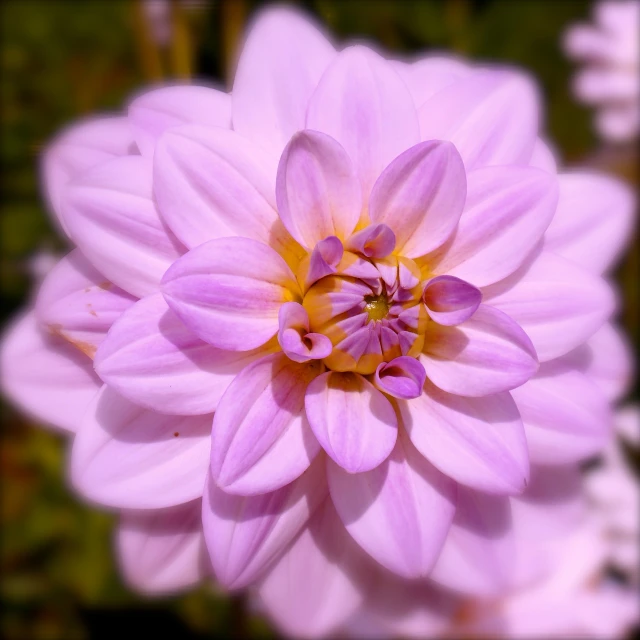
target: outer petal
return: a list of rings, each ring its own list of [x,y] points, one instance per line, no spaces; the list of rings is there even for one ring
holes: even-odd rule
[[[295,363],[282,353],[264,357],[245,368],[235,379],[222,397],[214,417],[211,462],[212,477],[219,486],[229,493],[245,495],[261,494],[280,488],[300,476],[320,450],[320,446],[309,427],[304,411],[305,393],[309,384],[323,369],[319,362]]]
[[[330,499],[326,499],[324,505],[318,509],[307,526],[271,570],[259,587],[259,595],[268,612],[284,632],[295,637],[312,638],[325,638],[333,632],[358,608],[363,598],[363,587],[368,577],[366,557],[346,532],[335,511]]]
[[[371,470],[385,460],[392,450],[397,436],[397,420],[392,406],[388,399],[360,374],[328,372],[319,376],[310,384],[305,397],[306,414],[312,429],[322,446],[335,462],[350,473],[357,473]]]
[[[477,286],[484,286],[498,281],[514,272],[534,250],[553,217],[557,201],[557,184],[555,176],[532,167],[491,167],[471,172],[468,177],[467,202],[456,233],[449,242],[428,259],[428,265],[433,273],[454,275]]]
[[[386,568],[406,578],[426,577],[432,568],[440,552],[455,512],[456,486],[454,482],[439,472],[414,449],[407,437],[401,435],[388,459],[372,471],[351,475],[330,460],[328,464],[328,477],[332,500],[344,525],[361,547]]]
[[[461,483],[489,493],[508,494],[517,494],[523,491],[527,485],[529,470],[527,443],[523,426],[516,405],[507,392],[481,398],[462,398],[445,393],[427,381],[422,397],[413,400],[398,402],[403,424],[416,448],[441,471]]]
[[[427,373],[427,377],[436,385],[447,392],[465,396],[481,396],[516,388],[525,382],[537,371],[538,365],[535,349],[526,333],[508,315],[488,305],[480,305],[472,317],[457,327],[442,326],[432,322],[428,324],[425,334],[424,352],[421,361]]]
[[[86,497],[101,504],[117,508],[146,509],[169,507],[196,499],[202,495],[209,456],[211,425],[211,416],[180,417],[168,416],[145,410],[123,398],[105,385],[92,402],[85,415],[80,429],[74,441],[71,458],[71,478],[75,487]]]
[[[154,196],[163,219],[186,246],[192,248],[212,239],[233,236],[248,237],[280,249],[288,237],[275,209],[275,168],[260,148],[236,132],[223,129],[189,125],[171,130],[159,141],[154,158]]]
[[[249,32],[239,60],[232,92],[233,108],[233,129],[265,148],[274,158],[279,158],[286,143],[295,132],[304,128],[308,102],[323,73],[335,55],[335,51],[327,39],[309,19],[289,9],[279,8],[269,8],[260,15]]]
[[[328,495],[325,473],[326,462],[323,455],[297,480],[273,492],[252,496],[238,496],[224,492],[209,478],[203,504],[202,519],[209,553],[217,579],[228,589],[239,589],[254,583],[289,545]]]
[[[462,593],[486,597],[503,593],[512,579],[515,557],[515,548],[511,516],[510,502],[508,498],[480,493],[467,488],[459,487],[456,514],[442,551],[429,578],[436,583]]]
[[[163,273],[184,250],[170,231],[166,229],[159,217],[152,200],[151,189],[151,164],[147,159],[132,156],[111,160],[83,174],[67,188],[64,204],[64,216],[71,237],[94,266],[108,279],[132,295],[140,297],[156,291]]]
[[[119,565],[127,583],[140,592],[151,595],[168,594],[195,586],[210,574],[200,519],[201,505],[199,500],[178,507],[157,510],[124,512],[122,516],[117,535],[117,546]]]
[[[605,394],[610,401],[618,400],[628,391],[633,375],[634,367],[632,350],[624,333],[614,325],[610,323],[606,323],[585,343],[562,358],[588,376]]]
[[[466,200],[466,177],[463,162],[458,152],[451,143],[431,140],[415,145],[397,157],[382,173],[373,187],[370,202],[370,215],[373,222],[386,224],[394,231],[396,239],[396,251],[404,256],[411,258],[419,257],[441,246],[457,227]]]
[[[187,123],[217,127],[229,128],[231,123],[231,96],[219,90],[202,86],[184,85],[186,86],[167,86],[144,93],[131,102],[128,112],[129,118],[136,141],[143,155],[151,156],[160,137],[166,130]]]
[[[64,431],[75,432],[80,424],[83,414],[100,388],[100,381],[94,372],[89,359],[74,347],[58,337],[54,337],[39,329],[35,316],[32,312],[14,319],[5,331],[1,341],[0,358],[0,387],[5,395],[21,409],[36,419]]]
[[[110,117],[84,121],[65,131],[55,139],[43,156],[42,171],[45,192],[50,206],[56,215],[63,229],[68,232],[64,221],[62,204],[64,191],[69,181],[91,168],[114,158],[137,153],[128,121],[123,117]]]
[[[360,216],[362,205],[361,187],[350,159],[342,146],[328,135],[313,130],[305,130],[295,134],[285,148],[279,164],[276,188],[276,193],[279,215],[286,228],[297,241],[310,250],[327,237],[336,236],[343,242],[354,230]]]
[[[544,251],[524,265],[509,278],[483,290],[483,301],[508,314],[523,328],[531,339],[540,360],[544,361],[561,356],[584,342],[600,328],[613,310],[615,301],[612,289],[604,281],[566,260],[549,252]]]
[[[282,303],[293,300],[300,294],[295,277],[285,262],[273,249],[259,242],[245,238],[222,238],[207,242],[192,250],[171,266],[162,280],[163,292],[170,307],[197,336],[220,349],[237,350],[249,350],[265,344],[278,331],[278,311]]]
[[[421,140],[439,139],[452,141],[460,153],[468,170],[482,166],[516,164],[523,165],[528,163],[535,145],[539,122],[539,101],[536,88],[527,76],[519,72],[500,70],[484,70],[471,74],[439,91],[419,108]]]
[[[416,113],[411,96],[404,83],[390,65],[374,52],[360,45],[344,49],[332,63],[323,76],[309,104],[306,127],[327,133],[341,143],[354,163],[361,181],[365,198],[384,167],[403,151],[419,142],[419,127]]]
[[[610,434],[611,424],[611,413],[607,399],[594,383],[581,373],[559,361],[552,361],[542,365],[537,375],[522,386],[511,391],[523,421],[532,461],[547,464],[565,464],[579,462],[597,453],[604,447]]]
[[[146,408],[164,413],[190,415],[213,413],[222,395],[237,374],[247,365],[268,352],[264,349],[245,352],[233,352],[216,349],[195,336],[168,307],[161,293],[155,294],[138,302],[116,322],[95,356],[95,370],[107,384],[126,398]]]
[[[633,222],[634,202],[633,194],[628,186],[618,180],[604,175],[580,173],[559,175],[560,194],[557,211],[545,235],[545,248],[561,255],[594,273],[600,273],[612,266],[629,240]]]
[[[63,338],[78,348],[89,357],[93,357],[114,321],[137,300],[133,297],[115,286],[94,269],[77,248],[61,260],[47,276],[39,291],[36,304],[36,312],[39,320],[50,332]]]

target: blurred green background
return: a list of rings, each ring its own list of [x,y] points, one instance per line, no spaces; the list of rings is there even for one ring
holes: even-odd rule
[[[66,252],[66,246],[49,221],[39,189],[38,160],[41,149],[61,127],[83,115],[119,109],[129,94],[143,85],[177,77],[212,79],[228,84],[236,45],[250,14],[264,2],[242,0],[167,2],[171,33],[169,43],[157,43],[142,2],[128,0],[5,0],[1,6],[1,147],[0,289],[2,324],[28,299],[31,282],[29,262],[35,251]],[[150,602],[130,592],[119,580],[111,545],[113,517],[77,503],[64,483],[65,449],[62,438],[37,428],[5,405],[1,435],[1,630],[9,640],[107,638],[132,627],[169,637],[270,637],[267,624],[247,613],[242,599],[224,599],[207,586],[187,595]],[[560,36],[569,23],[589,17],[590,2],[578,0],[309,0],[298,3],[325,24],[339,39],[370,39],[394,53],[409,54],[424,50],[451,50],[466,56],[523,65],[537,75],[547,99],[547,130],[566,163],[588,163],[637,181],[637,157],[633,148],[599,149],[591,127],[591,112],[573,101],[568,85],[574,69],[560,51]],[[615,275],[624,294],[623,322],[638,346],[638,272],[640,251],[637,242]]]

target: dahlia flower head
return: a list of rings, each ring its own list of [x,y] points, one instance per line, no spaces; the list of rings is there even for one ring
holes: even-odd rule
[[[621,142],[637,139],[640,129],[640,0],[608,0],[595,3],[593,14],[593,24],[577,24],[570,27],[564,35],[564,49],[569,57],[586,65],[577,75],[574,83],[574,93],[579,100],[597,108],[595,124],[600,137],[610,141]]]
[[[552,153],[541,139],[540,100],[533,80],[519,71],[430,56],[411,63],[391,60],[360,44],[338,50],[312,22],[292,10],[275,7],[260,13],[247,34],[230,94],[204,86],[167,86],[141,94],[131,102],[126,115],[80,122],[55,140],[43,158],[43,181],[50,207],[75,249],[48,274],[34,304],[6,333],[2,353],[2,383],[6,394],[31,415],[74,434],[69,465],[72,484],[84,498],[123,513],[117,542],[124,573],[131,583],[148,592],[173,591],[213,574],[224,589],[255,587],[269,613],[289,633],[321,636],[346,620],[362,603],[373,574],[410,583],[426,580],[471,594],[493,592],[508,582],[513,538],[512,508],[537,469],[577,463],[601,450],[609,436],[612,400],[623,392],[630,372],[627,348],[609,321],[615,309],[615,293],[602,275],[618,257],[630,230],[634,200],[624,184],[600,174],[558,173]]]

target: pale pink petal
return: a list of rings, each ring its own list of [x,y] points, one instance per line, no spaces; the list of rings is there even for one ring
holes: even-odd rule
[[[407,356],[399,356],[388,362],[381,363],[376,370],[374,377],[374,381],[377,388],[387,394],[397,398],[406,399],[416,398],[421,395],[423,386],[426,378],[426,373],[421,363],[415,358]]]
[[[433,273],[453,275],[481,287],[497,282],[514,272],[535,249],[554,215],[558,196],[557,180],[554,176],[533,167],[491,167],[471,172],[467,177],[467,202],[456,232],[450,241],[428,258],[428,265]]]
[[[558,152],[550,145],[548,141],[538,138],[536,141],[532,155],[529,162],[529,166],[538,168],[552,174],[556,174],[558,165]]]
[[[516,406],[509,394],[504,392],[481,398],[464,398],[445,393],[427,381],[422,396],[414,400],[398,402],[403,425],[417,449],[442,472],[463,484],[488,493],[507,494],[519,494],[526,488],[529,474],[529,463],[527,445],[524,428]]]
[[[357,175],[350,159],[343,147],[331,137],[317,131],[305,130],[295,134],[285,148],[279,164],[276,185],[276,196],[280,218],[293,238],[310,250],[319,242],[330,236],[335,236],[344,241],[355,230],[362,208],[362,194]]]
[[[361,181],[365,200],[382,170],[398,155],[419,141],[419,128],[416,111],[410,93],[391,65],[374,52],[362,46],[353,46],[345,49],[337,56],[324,74],[309,104],[306,127],[327,133],[342,144],[355,166]]]
[[[201,502],[199,500],[175,507],[166,509],[124,512],[121,517],[116,540],[119,567],[127,584],[139,592],[149,595],[168,595],[194,587],[211,573],[203,537],[201,519]]]
[[[258,595],[267,612],[284,632],[292,637],[317,638],[327,638],[355,612],[363,600],[365,588],[369,577],[367,557],[347,533],[336,513],[330,499],[326,499],[324,505],[317,509],[307,526],[273,567],[259,586]]]
[[[577,173],[559,175],[560,194],[557,211],[545,234],[545,248],[573,261],[593,273],[602,273],[614,264],[629,241],[632,227],[635,206],[633,194],[630,188],[622,182],[611,177],[597,174]]]
[[[640,131],[640,103],[636,103],[618,105],[616,104],[603,108],[596,114],[595,125],[597,130],[604,139],[619,143],[632,140],[637,136]]]
[[[275,206],[275,167],[271,168],[267,156],[253,143],[233,131],[189,125],[177,128],[165,134],[159,142],[154,157],[154,196],[160,213],[167,224],[187,247],[192,248],[212,239],[233,236],[248,237],[278,247],[288,235],[279,221]]]
[[[254,583],[289,545],[328,495],[328,488],[325,475],[326,462],[324,456],[320,456],[297,480],[275,491],[254,496],[239,496],[224,492],[209,478],[203,504],[202,519],[207,546],[216,577],[223,586],[230,589],[239,589]]]
[[[305,291],[318,280],[326,276],[336,273],[344,256],[344,248],[340,239],[335,236],[329,236],[316,244],[309,256],[300,263],[298,271],[299,276],[299,280],[303,282]]]
[[[483,304],[469,320],[455,327],[444,326],[431,322],[426,326],[424,351],[420,358],[429,379],[440,388],[448,392],[464,396],[481,396],[516,388],[525,382],[537,371],[538,363],[535,350],[528,336],[516,322],[500,310]]]
[[[637,75],[624,67],[601,69],[588,67],[579,72],[573,80],[573,89],[576,96],[579,100],[587,104],[597,104],[602,102],[623,103],[640,100],[640,81]]]
[[[368,258],[384,258],[391,254],[396,245],[395,233],[385,224],[373,224],[354,234],[347,242],[347,248]]]
[[[449,142],[431,140],[413,146],[393,160],[374,184],[369,204],[371,220],[375,223],[385,223],[395,232],[397,252],[409,258],[416,258],[436,249],[446,241],[457,227],[466,200],[466,178],[464,165],[456,148]]]
[[[81,122],[71,127],[55,138],[43,155],[41,170],[44,190],[49,205],[57,217],[64,231],[67,232],[62,205],[64,192],[69,181],[91,168],[114,158],[138,153],[134,142],[129,123],[125,117],[106,117]]]
[[[170,416],[149,411],[131,403],[105,385],[91,403],[85,414],[73,444],[71,459],[71,479],[77,490],[86,498],[106,506],[130,509],[150,509],[168,507],[187,502],[202,496],[209,459],[210,440],[212,416]]]
[[[100,380],[93,370],[91,360],[67,342],[40,329],[34,313],[30,312],[16,318],[4,329],[0,349],[0,388],[9,400],[34,419],[64,431],[75,432],[79,426],[84,413],[101,386]]]
[[[170,231],[166,229],[156,210],[151,193],[152,168],[149,160],[138,156],[130,156],[109,161],[84,173],[67,187],[65,199],[63,205],[65,221],[70,235],[86,257],[106,278],[132,295],[139,297],[158,291],[160,278],[172,262],[183,253],[184,249]]]
[[[319,376],[309,385],[305,400],[306,413],[310,426],[321,445],[336,463],[350,473],[359,473],[373,469],[386,459],[393,449],[397,435],[397,421],[394,410],[388,399],[367,380],[359,374],[334,372],[330,371]]]
[[[190,123],[212,127],[231,128],[231,96],[219,90],[203,86],[176,85],[166,86],[144,93],[133,100],[129,106],[128,116],[138,147],[143,155],[151,156],[160,137],[168,129],[184,124]]]
[[[528,76],[520,72],[496,69],[475,72],[437,92],[421,106],[418,113],[422,140],[448,140],[454,143],[464,161],[467,170],[489,165],[524,165],[528,163],[535,145],[539,124],[539,99],[536,87]]]
[[[330,355],[333,347],[331,341],[323,334],[309,333],[309,320],[307,312],[299,303],[290,302],[282,305],[279,312],[279,324],[278,341],[284,352],[292,361],[301,363],[314,359],[321,359]]]
[[[553,361],[542,364],[537,374],[522,386],[512,391],[512,396],[516,403],[524,424],[531,460],[543,464],[565,464],[579,462],[596,454],[604,447],[611,433],[611,411],[606,397],[588,377],[559,361]]]
[[[430,318],[441,325],[450,326],[460,324],[471,318],[478,308],[482,300],[482,294],[479,289],[460,279],[453,276],[442,275],[434,277],[427,282],[424,289],[422,298]]]
[[[323,369],[319,362],[299,363],[293,362],[284,354],[280,353],[264,357],[245,368],[233,381],[219,402],[214,419],[211,460],[212,478],[221,488],[230,493],[245,495],[265,493],[280,488],[301,475],[321,449],[309,426],[304,411],[305,393],[309,384]]]
[[[328,462],[328,479],[332,499],[338,513],[347,530],[364,550],[387,569],[406,578],[426,577],[432,568],[440,552],[455,512],[456,484],[438,471],[417,452],[406,436],[400,435],[390,456],[376,469],[364,473],[350,474],[332,461]]]
[[[297,131],[304,128],[308,103],[323,73],[336,54],[333,47],[325,36],[311,20],[290,8],[272,7],[262,11],[250,29],[239,59],[232,92],[233,127],[237,132],[261,146],[277,160],[291,136]]]
[[[503,593],[511,581],[516,549],[514,543],[510,502],[509,498],[489,495],[459,486],[456,514],[441,553],[430,576],[431,581],[463,594],[485,597]]]
[[[263,345],[278,332],[278,310],[283,303],[294,300],[300,295],[294,275],[279,254],[265,244],[245,238],[236,237],[211,240],[193,249],[172,265],[162,280],[162,290],[169,306],[197,336],[216,347],[231,350],[249,350]]]
[[[268,353],[267,349],[237,352],[219,350],[202,341],[189,330],[168,307],[161,293],[155,294],[138,302],[117,321],[96,354],[94,363],[97,373],[109,386],[128,399],[148,409],[170,414],[193,415],[212,413],[216,408],[221,396],[238,373],[252,362]]]
[[[544,251],[525,264],[509,278],[483,290],[483,301],[509,315],[524,329],[534,345],[540,361],[546,361],[563,355],[587,340],[602,326],[614,309],[615,301],[612,289],[605,281],[565,259],[550,252]]]
[[[411,63],[390,61],[396,71],[405,82],[413,98],[415,107],[419,108],[433,95],[445,87],[454,83],[471,73],[471,68],[465,63],[452,57],[439,56],[429,56]]]
[[[77,248],[62,259],[46,277],[38,293],[36,304],[36,315],[44,329],[63,338],[92,358],[114,322],[125,311],[135,303],[136,299],[111,283],[90,264]]]

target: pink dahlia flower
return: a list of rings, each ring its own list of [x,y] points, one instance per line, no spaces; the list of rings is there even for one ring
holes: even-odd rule
[[[564,47],[570,57],[585,64],[586,68],[577,75],[574,86],[574,91],[579,100],[598,107],[596,122],[597,130],[603,138],[614,141],[623,141],[637,138],[640,128],[640,0],[605,0],[594,4],[594,25],[581,24],[572,26],[565,35]]]
[[[203,86],[168,86],[137,96],[124,116],[84,122],[61,135],[44,159],[44,188],[61,227],[77,247],[60,262],[42,284],[34,309],[6,335],[1,360],[3,387],[16,403],[40,419],[74,432],[70,466],[73,485],[90,501],[126,512],[120,555],[140,584],[163,590],[200,578],[201,525],[190,518],[202,498],[202,524],[212,568],[220,584],[234,590],[256,583],[267,600],[293,589],[308,631],[320,636],[358,608],[370,566],[408,580],[430,577],[448,587],[465,589],[462,576],[480,593],[501,580],[495,540],[511,537],[511,498],[528,486],[530,464],[570,464],[599,452],[609,436],[610,404],[626,382],[626,349],[608,321],[615,307],[613,290],[601,276],[617,257],[629,231],[633,204],[629,190],[615,180],[591,173],[557,174],[554,160],[539,136],[540,105],[534,84],[519,71],[472,66],[433,56],[411,64],[394,62],[361,45],[338,50],[305,18],[285,9],[270,9],[253,24],[241,54],[231,95]]]

